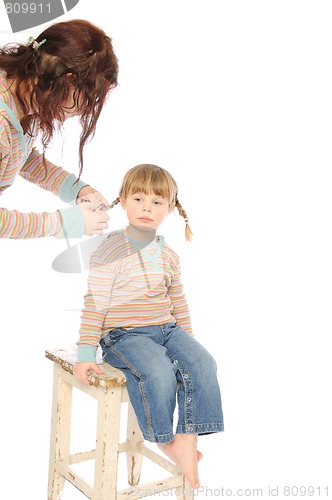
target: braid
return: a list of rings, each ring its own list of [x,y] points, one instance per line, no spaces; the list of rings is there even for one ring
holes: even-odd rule
[[[182,206],[177,197],[176,196],[175,206],[176,206],[181,217],[183,217],[186,225],[185,230],[185,236],[187,241],[191,241],[192,239],[193,234],[188,223],[188,217],[185,211]]]
[[[120,197],[117,197],[109,206],[108,208],[110,209],[114,208],[114,206],[118,204],[120,201]]]

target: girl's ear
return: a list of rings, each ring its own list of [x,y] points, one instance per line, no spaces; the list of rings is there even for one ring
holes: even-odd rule
[[[119,197],[120,199],[120,203],[123,209],[127,208],[126,207],[125,199],[121,196]]]
[[[170,204],[169,208],[168,213],[170,213],[174,211],[175,205],[173,202],[172,204]]]

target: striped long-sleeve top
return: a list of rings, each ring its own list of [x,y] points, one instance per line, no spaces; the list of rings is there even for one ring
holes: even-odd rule
[[[6,81],[6,73],[0,69],[0,196],[6,188],[11,186],[18,174],[25,179],[59,196],[61,200],[69,203],[75,201],[79,190],[86,184],[81,181],[75,184],[76,176],[67,172],[61,168],[44,159],[42,155],[33,147],[39,129],[38,122],[34,122],[32,133],[24,133],[17,116],[17,111],[13,95]],[[8,210],[0,207],[0,237],[11,238],[30,238],[46,236],[62,237],[66,235],[70,237],[82,237],[84,229],[84,221],[82,213],[78,206],[68,208],[51,213],[22,213],[16,210]]]
[[[179,257],[164,241],[163,236],[158,236],[156,241],[145,246],[130,239],[127,235],[126,230],[112,231],[92,255],[90,261],[87,293],[84,299],[84,307],[82,311],[79,343],[77,361],[95,361],[99,340],[108,334],[110,330],[117,328],[127,328],[162,324],[170,322],[175,322],[190,334],[192,333],[190,315],[181,280]]]

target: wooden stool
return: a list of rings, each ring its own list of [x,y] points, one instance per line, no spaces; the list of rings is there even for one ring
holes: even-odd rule
[[[54,362],[54,378],[49,473],[48,500],[60,500],[65,481],[70,482],[88,498],[94,500],[139,499],[166,490],[176,488],[177,499],[193,500],[193,492],[179,468],[171,462],[146,446],[127,393],[125,376],[121,371],[112,367],[100,359],[100,353],[97,361],[105,374],[99,375],[92,372],[89,376],[90,385],[81,384],[73,375],[73,368],[76,358],[76,348],[69,350],[54,349],[45,351],[46,357]],[[70,443],[72,392],[73,387],[96,399],[98,404],[96,438],[96,446],[95,450],[70,455]],[[143,456],[170,472],[170,477],[147,483],[138,485],[140,477]],[[90,485],[69,466],[92,459],[95,459],[94,470],[94,485]],[[117,488],[118,472],[118,460],[120,452],[126,452],[127,462],[128,484],[132,486],[119,492]],[[126,442],[119,444],[121,403],[128,402],[127,438]]]

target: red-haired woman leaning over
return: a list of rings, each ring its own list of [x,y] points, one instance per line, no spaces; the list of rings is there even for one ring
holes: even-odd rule
[[[108,216],[106,212],[96,210],[101,203],[108,203],[103,196],[80,179],[83,166],[83,149],[89,138],[93,137],[99,116],[108,94],[117,84],[118,62],[113,50],[111,39],[99,28],[84,20],[74,20],[54,24],[41,33],[36,39],[30,38],[27,44],[7,45],[0,50],[0,194],[13,183],[17,174],[29,181],[59,196],[61,200],[74,204],[71,207],[51,213],[25,213],[0,207],[0,237],[17,239],[48,236],[63,237],[80,237],[84,235],[101,234],[107,226]],[[79,178],[45,159],[45,151],[56,130],[67,118],[75,115],[79,116],[82,129],[79,147]],[[34,148],[34,142],[39,133],[44,150],[42,154]],[[85,200],[91,203],[80,203]]]

